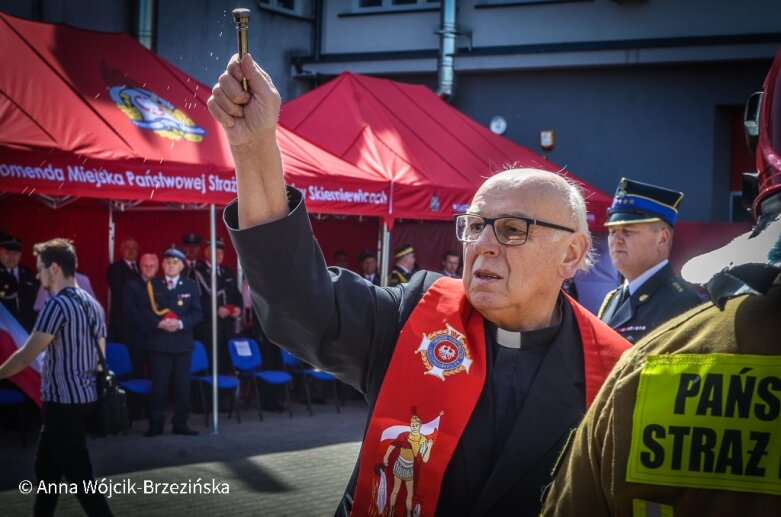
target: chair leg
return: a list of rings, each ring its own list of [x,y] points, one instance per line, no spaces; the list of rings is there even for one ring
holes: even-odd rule
[[[333,381],[334,400],[336,408],[337,413],[340,413],[340,409],[339,398],[338,392],[337,381]]]
[[[237,386],[232,392],[231,403],[231,407],[230,411],[233,412],[235,408],[237,423],[239,423],[240,425],[241,421],[240,414],[238,409],[235,405],[237,394],[239,390],[239,386]]]
[[[244,397],[245,401],[245,410],[248,410],[250,407],[250,399],[253,389],[253,383],[249,383],[249,388],[245,388],[246,393]],[[248,381],[250,379],[244,378],[246,379],[241,379],[244,381]],[[245,382],[245,387],[247,383]],[[241,380],[240,383],[241,385]]]
[[[292,406],[289,388],[289,383],[285,383],[285,387],[286,399],[289,413],[289,417],[292,418],[293,416],[292,410]]]
[[[303,376],[303,381],[305,389],[305,394],[307,407],[310,417],[313,416],[313,412],[311,402],[308,374],[304,373]]]
[[[204,421],[205,427],[208,427],[209,423],[208,417],[210,408],[207,408],[205,393],[203,387],[203,382],[198,381],[201,398],[202,405],[202,409],[204,414]]]
[[[263,421],[262,408],[260,393],[258,385],[257,377],[253,378],[255,394],[256,394],[256,401],[258,405],[259,419],[261,421]]]

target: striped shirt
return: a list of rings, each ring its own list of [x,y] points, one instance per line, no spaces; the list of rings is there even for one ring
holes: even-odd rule
[[[95,402],[97,398],[95,375],[98,363],[98,357],[95,345],[95,336],[106,337],[105,319],[103,310],[99,303],[81,288],[67,287],[56,296],[47,301],[38,316],[32,331],[54,335],[54,338],[45,351],[42,372],[42,400],[46,402],[73,404]],[[72,299],[65,293],[67,289],[82,300],[83,304]]]

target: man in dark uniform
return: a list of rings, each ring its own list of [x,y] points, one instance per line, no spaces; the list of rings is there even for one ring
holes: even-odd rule
[[[193,233],[183,234],[181,240],[185,255],[183,276],[192,280],[195,280],[195,269],[200,256],[200,252],[202,239],[200,235]]]
[[[366,395],[371,413],[358,466],[338,510],[338,515],[413,515],[538,515],[542,487],[550,481],[550,471],[571,429],[577,423],[610,369],[629,343],[560,291],[562,281],[588,265],[590,242],[583,195],[561,175],[534,169],[504,171],[488,179],[478,190],[467,212],[458,216],[455,232],[464,245],[464,280],[449,279],[432,272],[418,272],[406,283],[391,288],[377,288],[356,274],[343,269],[327,267],[313,234],[301,192],[286,186],[275,134],[280,98],[268,76],[246,54],[240,63],[234,58],[207,103],[212,114],[222,124],[231,145],[239,185],[237,201],[226,206],[225,220],[246,273],[257,315],[270,340],[285,347],[306,362],[331,373]],[[404,482],[395,497],[395,509],[387,504],[396,477]],[[392,443],[399,457],[382,458]],[[247,79],[251,92],[241,89],[241,76]],[[412,429],[412,415],[420,417]]]
[[[124,320],[127,324],[123,326],[122,342],[127,345],[131,359],[132,369],[133,378],[146,378],[145,367],[149,360],[150,330],[145,323],[146,313],[150,310],[149,305],[150,303],[146,285],[148,281],[156,275],[159,268],[159,260],[155,254],[147,253],[141,256],[140,265],[140,276],[132,276],[124,285],[122,295],[122,303],[125,314]]]
[[[448,250],[443,256],[442,263],[443,269],[442,267],[441,273],[445,276],[452,278],[460,278],[460,275],[458,273],[458,269],[460,265],[460,254],[452,250]]]
[[[414,248],[409,244],[405,244],[395,249],[394,254],[395,263],[394,267],[389,275],[388,282],[388,286],[393,286],[408,282],[412,276],[415,265],[415,255]]]
[[[608,220],[605,225],[609,228],[608,243],[612,262],[625,279],[622,285],[607,294],[598,316],[633,344],[643,336],[664,322],[702,302],[696,290],[673,272],[668,260],[673,238],[673,230],[683,193],[629,179],[622,178],[611,206],[608,211]]]
[[[369,250],[364,250],[359,256],[359,263],[362,277],[372,284],[378,286],[381,284],[380,280],[380,276],[377,271],[377,261],[376,254]]]
[[[122,340],[124,333],[124,328],[127,324],[125,311],[123,310],[122,295],[124,285],[130,278],[139,278],[139,266],[137,260],[139,248],[138,242],[132,236],[122,240],[119,250],[120,258],[108,267],[108,281],[110,289],[109,327],[108,332],[110,341]]]
[[[153,386],[150,403],[150,418],[149,429],[144,435],[150,437],[162,434],[164,425],[164,410],[170,381],[173,386],[175,405],[172,430],[173,434],[194,435],[199,434],[187,426],[190,407],[190,380],[191,358],[194,343],[193,329],[203,316],[198,289],[194,282],[182,276],[185,255],[173,246],[163,253],[163,263],[164,277],[152,277],[147,283],[147,291],[150,301],[146,314],[147,326],[150,331],[150,363]]]
[[[33,308],[39,284],[35,274],[29,269],[20,264],[22,245],[21,241],[3,232],[0,236],[0,301],[28,332],[32,332],[35,316]]]
[[[218,371],[227,372],[231,371],[227,342],[235,333],[235,324],[236,318],[241,316],[241,296],[237,288],[235,273],[229,268],[223,265],[225,244],[223,238],[219,236],[216,240],[217,284],[217,329]],[[196,338],[203,342],[207,350],[211,350],[212,337],[211,266],[211,241],[205,245],[203,256],[204,260],[197,262],[195,276],[201,299],[204,316],[200,323],[196,326],[195,333]]]

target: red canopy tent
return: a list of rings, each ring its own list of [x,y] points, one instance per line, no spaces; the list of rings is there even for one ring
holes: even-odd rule
[[[164,202],[225,204],[235,196],[233,164],[223,132],[205,108],[211,90],[183,73],[123,33],[94,32],[66,26],[32,22],[0,13],[0,45],[4,49],[0,61],[4,73],[0,77],[0,177],[3,191]],[[281,128],[279,137],[288,180],[304,189],[367,193],[376,203],[360,203],[361,196],[319,195],[310,200],[310,210],[367,215],[385,211],[377,199],[387,198],[388,181],[381,176],[360,170]]]
[[[142,202],[171,203],[212,207],[211,235],[215,235],[214,206],[225,204],[236,195],[233,165],[224,133],[205,107],[211,90],[149,51],[125,34],[97,32],[25,20],[0,13],[0,131],[0,195],[12,193],[0,206],[2,228],[24,239],[27,259],[29,246],[46,232],[48,237],[77,235],[81,271],[94,278],[99,296],[105,303],[105,268],[113,251],[110,211],[96,201],[81,200],[55,214],[29,202],[30,195],[46,200],[49,206],[62,206],[77,198],[116,201],[123,208]],[[304,190],[311,211],[340,214],[385,215],[390,198],[389,181],[382,176],[361,170],[280,127],[279,140],[288,182]],[[152,225],[153,240],[163,233],[180,235],[157,216]]]
[[[454,213],[463,211],[484,179],[493,172],[511,164],[558,172],[562,168],[528,149],[490,131],[443,101],[425,86],[405,84],[346,72],[328,83],[286,103],[280,117],[281,124],[363,170],[373,171],[390,181],[392,193],[389,217],[449,221]],[[591,224],[600,229],[612,197],[580,181],[584,188],[589,207]]]

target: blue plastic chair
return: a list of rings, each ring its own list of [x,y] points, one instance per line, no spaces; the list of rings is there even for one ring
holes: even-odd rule
[[[129,378],[132,371],[131,360],[127,346],[121,343],[115,342],[108,342],[106,345],[105,356],[106,362],[109,368],[116,375],[120,382],[120,386],[132,395],[147,397],[147,402],[152,390],[152,380],[143,378]],[[130,418],[132,423],[133,411],[130,411]]]
[[[26,429],[25,410],[24,406],[26,398],[23,393],[14,389],[0,389],[0,406],[18,406],[19,411],[20,437],[24,448],[27,444],[26,435]]]
[[[318,369],[307,368],[303,362],[285,349],[281,349],[283,364],[291,373],[301,375],[303,379],[305,390],[307,407],[311,417],[313,414],[309,385],[310,379],[333,383],[334,400],[337,412],[340,413],[340,405],[338,391],[338,380],[331,374]]]
[[[228,345],[231,362],[240,379],[252,379],[259,412],[259,420],[263,420],[261,399],[257,382],[259,380],[272,385],[284,385],[288,410],[290,418],[293,416],[289,389],[293,379],[289,372],[274,370],[261,370],[262,362],[262,357],[257,343],[254,339],[242,338],[228,340]]]
[[[207,409],[205,392],[203,388],[204,384],[213,386],[214,380],[211,373],[204,374],[203,372],[210,372],[208,358],[203,343],[196,340],[194,343],[194,347],[191,359],[191,380],[198,383],[200,390],[202,406],[204,413],[205,426],[209,426],[209,416],[211,408],[211,403]],[[235,408],[235,400],[239,385],[238,379],[234,376],[221,374],[217,376],[217,384],[218,390],[231,390],[231,403],[228,412],[228,418],[231,417]],[[237,409],[236,414],[237,423],[241,423],[240,415]]]

